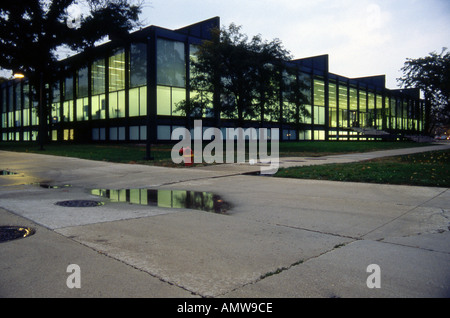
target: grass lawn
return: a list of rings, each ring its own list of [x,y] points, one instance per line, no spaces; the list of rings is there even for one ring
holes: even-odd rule
[[[313,142],[284,142],[280,143],[280,157],[286,157],[290,156],[295,157],[306,157],[323,156],[336,154],[357,153],[368,152],[380,150],[384,150],[419,147],[432,145],[429,143],[418,143],[407,141],[384,142],[382,141],[315,141]]]
[[[279,170],[275,177],[341,181],[378,183],[423,186],[450,187],[450,150],[444,150],[417,154],[376,159],[357,163],[337,164],[289,168]]]
[[[164,144],[152,145],[151,150],[151,154],[155,160],[151,161],[144,160],[146,150],[145,145],[123,144],[82,144],[60,143],[50,143],[44,146],[44,151],[40,150],[37,143],[25,142],[0,142],[0,150],[36,153],[85,159],[124,163],[135,163],[155,165],[173,165],[171,158],[171,152],[173,145],[169,144]],[[334,141],[330,142],[316,141],[318,142],[284,142],[280,143],[279,149],[281,157],[294,156],[304,157],[305,156],[323,156],[333,154],[340,154],[360,152],[426,146],[430,144],[425,143],[403,142],[347,142],[343,141],[339,142]],[[269,154],[271,148],[269,143],[268,148]],[[204,147],[209,143],[205,142]]]
[[[144,160],[146,153],[146,147],[141,145],[123,144],[81,144],[59,143],[50,143],[44,146],[44,150],[40,150],[39,146],[35,143],[27,143],[23,142],[13,143],[6,143],[0,143],[0,150],[35,153],[67,157],[71,157],[91,160],[121,163],[136,163],[160,165],[171,164],[171,151],[172,147],[168,145],[160,145],[151,147],[151,155],[154,157],[154,161],[148,161]]]

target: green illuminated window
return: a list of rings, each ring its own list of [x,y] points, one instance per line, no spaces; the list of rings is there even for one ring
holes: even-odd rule
[[[162,86],[157,86],[157,114],[160,115],[171,116],[169,115],[177,116],[181,116],[182,112],[180,111],[176,112],[177,104],[182,101],[186,99],[186,90],[183,88],[170,87]]]
[[[105,119],[106,117],[106,106],[105,95],[103,94],[101,95],[93,96],[91,99],[92,114],[92,118],[93,120],[98,119]]]
[[[30,114],[29,110],[24,110],[23,115],[23,123],[22,123],[25,127],[30,125]]]
[[[65,101],[63,104],[63,121],[65,122],[69,122],[73,121],[73,101]]]
[[[323,81],[314,79],[314,105],[317,106],[324,106],[325,104],[325,86]]]
[[[130,117],[141,116],[145,116],[147,113],[147,88],[148,87],[144,86],[142,87],[130,89],[129,94],[129,115]]]
[[[14,111],[13,113],[12,111],[8,113],[8,126],[9,128],[13,128],[14,126]]]
[[[109,114],[110,118],[121,118],[125,117],[125,91],[121,90],[123,91],[114,92],[109,94]]]
[[[129,116],[132,117],[139,116],[139,89],[137,88],[133,89],[130,89],[129,92]]]
[[[337,107],[337,99],[336,84],[332,83],[330,83],[329,86],[329,107]]]
[[[101,94],[105,93],[105,75],[106,77],[105,61],[104,59],[100,59],[93,62],[91,69],[92,90],[92,94],[95,95]]]
[[[181,116],[182,114],[182,112],[180,111],[176,111],[178,103],[182,102],[182,101],[186,100],[186,90],[183,88],[179,88],[173,87],[172,90],[172,115],[175,116]]]
[[[359,103],[360,111],[362,112],[366,112],[367,108],[367,95],[366,91],[360,90],[359,93]]]
[[[373,93],[369,93],[368,96],[368,107],[369,111],[375,109],[375,95]]]
[[[125,53],[124,49],[119,49],[113,55],[109,57],[109,91],[111,92],[125,89]]]
[[[357,89],[355,88],[350,88],[349,92],[350,94],[350,110],[352,110],[356,111],[358,108],[357,93]]]
[[[339,108],[342,109],[347,109],[348,101],[347,97],[348,93],[347,92],[347,88],[346,84],[342,83],[340,83],[339,88]]]
[[[312,122],[312,106],[310,105],[305,105],[305,109],[308,115],[302,115],[302,119],[301,121],[302,123],[311,124]]]
[[[171,114],[171,89],[170,87],[162,86],[158,86],[157,89],[157,114],[160,115],[165,115],[170,116]]]
[[[83,121],[88,120],[89,108],[89,104],[88,99],[86,96],[85,98],[81,98],[77,99],[76,104],[76,115],[77,121]]]
[[[335,83],[330,83],[329,86],[329,126],[332,127],[338,127],[337,100],[337,87]]]
[[[22,119],[21,112],[20,110],[16,110],[15,113],[15,127],[21,127],[22,125]]]
[[[314,123],[320,125],[324,125],[325,123],[325,107],[319,106],[314,106]]]

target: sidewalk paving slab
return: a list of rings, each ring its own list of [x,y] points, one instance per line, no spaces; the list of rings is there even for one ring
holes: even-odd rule
[[[289,179],[243,175],[260,167],[235,164],[183,169],[109,163],[34,154],[23,154],[0,151],[0,169],[15,171],[18,175],[0,177],[0,225],[27,225],[37,228],[36,234],[26,238],[0,244],[0,297],[265,297],[448,297],[450,282],[449,260],[450,190],[445,188],[418,187]],[[218,194],[233,205],[227,215],[184,209],[173,209],[106,202],[104,206],[82,209],[56,206],[55,202],[72,199],[107,200],[92,196],[87,190],[93,188],[112,189],[149,188],[209,191]],[[82,288],[74,291],[66,286],[68,264],[78,264],[82,271]],[[381,265],[382,288],[374,290],[366,287],[367,267],[371,264]],[[72,186],[55,189],[44,189],[34,184],[42,182]],[[352,160],[367,158],[368,154],[353,155]],[[389,151],[376,154],[384,156],[394,153]],[[350,160],[339,156],[332,161]]]

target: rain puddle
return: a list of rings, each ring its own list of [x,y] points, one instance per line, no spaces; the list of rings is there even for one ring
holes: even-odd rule
[[[230,205],[219,196],[215,194],[207,192],[203,192],[176,190],[132,189],[123,189],[119,190],[101,189],[90,189],[90,194],[108,199],[112,202],[121,203],[127,203],[140,205],[155,206],[166,208],[181,208],[192,209],[215,213],[224,214],[230,209]]]
[[[0,243],[9,241],[21,238],[24,238],[32,235],[35,234],[35,230],[31,228],[15,226],[0,226]]]
[[[4,170],[0,170],[0,175],[5,175],[3,176],[8,175],[17,175],[17,173],[12,172]]]
[[[44,183],[32,183],[32,185],[38,186],[42,188],[49,189],[59,189],[72,187],[72,186],[67,184],[63,185],[55,185]]]

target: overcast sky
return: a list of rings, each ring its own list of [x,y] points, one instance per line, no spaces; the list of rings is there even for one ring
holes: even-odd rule
[[[216,16],[220,16],[222,26],[228,26],[231,22],[242,26],[243,32],[249,36],[260,34],[266,40],[279,39],[295,58],[300,58],[325,54],[329,54],[330,72],[349,77],[357,77],[386,74],[388,88],[398,88],[396,78],[401,76],[400,70],[407,58],[416,58],[425,56],[434,51],[440,53],[443,47],[450,47],[450,0],[238,0],[188,0],[146,0],[141,18],[145,25],[155,25],[171,29],[175,29]]]
[[[145,26],[154,25],[170,29],[176,29],[217,16],[221,18],[222,27],[234,23],[243,27],[242,31],[250,37],[259,34],[266,40],[279,38],[295,59],[325,54],[329,55],[330,72],[351,78],[376,75],[386,75],[386,84],[388,88],[398,88],[397,78],[402,75],[400,71],[407,58],[416,58],[425,56],[434,51],[440,53],[443,47],[450,47],[450,0],[221,0],[145,0],[141,19]],[[0,72],[2,76],[9,77],[9,73]]]

